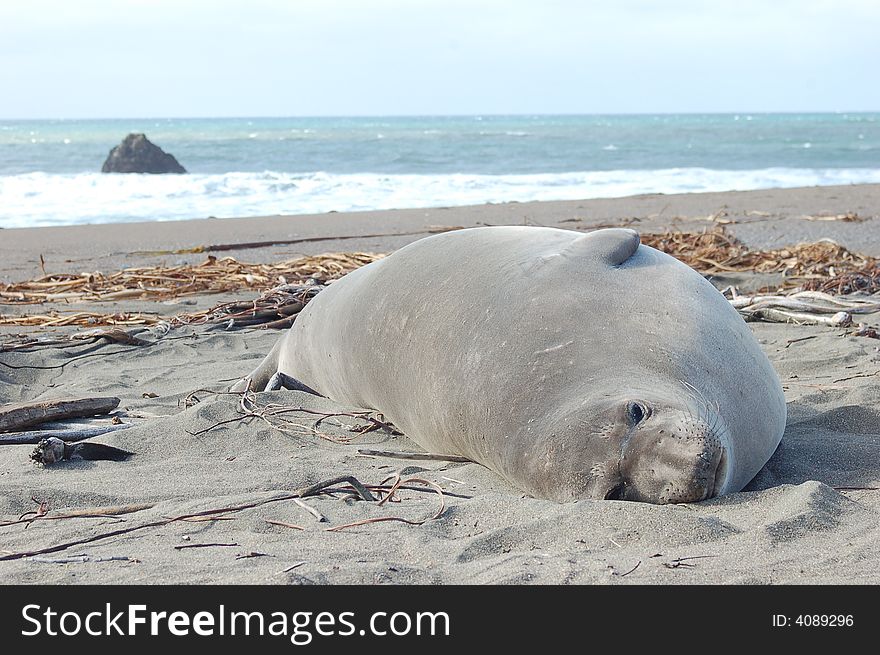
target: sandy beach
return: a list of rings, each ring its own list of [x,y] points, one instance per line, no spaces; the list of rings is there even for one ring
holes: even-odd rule
[[[0,561],[0,579],[7,583],[488,584],[773,584],[880,583],[880,403],[880,341],[831,327],[749,323],[782,381],[789,412],[783,444],[745,491],[695,504],[657,506],[634,502],[588,501],[560,504],[526,497],[479,464],[404,460],[358,454],[358,449],[420,451],[408,438],[375,431],[360,435],[346,428],[355,420],[344,416],[322,422],[324,436],[283,434],[256,418],[209,427],[236,417],[237,397],[212,394],[252,370],[280,336],[277,330],[230,331],[181,328],[147,348],[116,344],[0,353],[0,404],[63,397],[110,395],[121,398],[120,409],[155,417],[93,440],[136,453],[128,461],[77,461],[39,468],[28,459],[33,445],[0,446],[0,521],[13,521],[44,504],[49,513],[34,522],[0,525],[0,556],[31,552],[128,528],[133,530],[37,556]],[[202,262],[205,252],[172,252],[225,244],[288,242],[219,252],[245,262],[273,262],[311,254],[348,251],[388,253],[437,229],[486,225],[538,225],[583,230],[624,224],[645,233],[719,226],[751,247],[770,249],[829,238],[852,251],[880,258],[880,184],[700,194],[639,196],[602,200],[495,204],[464,207],[0,230],[0,283],[27,280],[41,275]],[[427,480],[445,491],[443,498],[430,486],[414,481],[386,504],[358,501],[344,494],[314,496],[303,501],[326,519],[322,521],[283,495],[337,476],[351,476],[370,486],[395,478]],[[99,304],[0,305],[0,314],[44,313],[49,310],[150,311],[169,316],[256,294],[245,291],[235,294],[203,295],[172,303],[132,300]],[[301,392],[283,391],[259,395],[260,403],[281,403],[328,414],[356,411]],[[149,504],[131,513],[51,520],[53,513]],[[241,508],[209,515],[216,520],[166,520],[226,508]],[[0,327],[0,341],[33,328]],[[388,520],[345,526],[382,517],[404,518],[416,524]],[[300,413],[304,426],[314,425],[316,414]],[[859,319],[877,327],[880,315]],[[848,213],[860,220],[833,220]],[[184,403],[193,391],[199,402]]]

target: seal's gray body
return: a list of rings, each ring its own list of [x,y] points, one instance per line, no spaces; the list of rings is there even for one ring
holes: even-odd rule
[[[539,227],[489,227],[456,231],[424,238],[333,283],[306,306],[293,326],[250,378],[257,389],[278,369],[339,403],[378,410],[414,441],[430,452],[463,455],[499,473],[516,486],[536,496],[562,500],[586,497],[685,502],[742,489],[767,461],[780,442],[787,412],[779,380],[745,322],[714,287],[689,267],[670,256],[642,244],[633,230],[601,230],[589,234]]]

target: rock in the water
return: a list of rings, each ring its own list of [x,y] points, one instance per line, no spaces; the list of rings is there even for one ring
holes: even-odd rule
[[[132,133],[126,136],[122,143],[112,149],[102,167],[102,173],[142,173],[161,174],[170,173],[181,174],[187,172],[171,154],[165,152],[147,139],[145,135]]]

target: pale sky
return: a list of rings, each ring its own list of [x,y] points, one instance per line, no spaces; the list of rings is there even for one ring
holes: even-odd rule
[[[880,111],[880,1],[876,0],[298,0],[9,0],[0,3],[0,110],[1,118],[30,118],[588,113],[631,113],[759,111]]]

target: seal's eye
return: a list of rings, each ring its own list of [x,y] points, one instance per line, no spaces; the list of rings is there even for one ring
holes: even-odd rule
[[[650,409],[643,403],[636,401],[632,401],[627,404],[626,411],[627,418],[631,427],[634,427],[649,417],[650,413]]]

